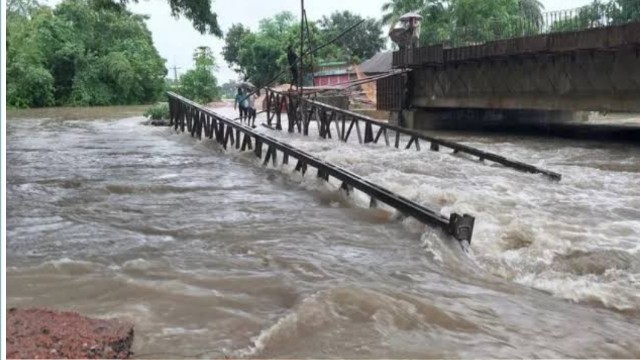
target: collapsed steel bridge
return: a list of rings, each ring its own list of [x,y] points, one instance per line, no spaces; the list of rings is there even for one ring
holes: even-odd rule
[[[317,120],[320,138],[332,138],[331,126],[334,125],[336,134],[339,140],[347,142],[354,129],[360,144],[377,143],[383,137],[386,145],[390,146],[390,135],[394,137],[394,148],[400,148],[401,135],[406,136],[410,139],[406,142],[405,149],[415,146],[416,150],[421,150],[420,140],[430,144],[430,150],[439,151],[441,147],[451,148],[454,153],[465,153],[476,157],[481,161],[488,160],[524,172],[542,174],[553,180],[560,181],[561,174],[508,158],[461,144],[423,134],[419,132],[388,124],[360,114],[316,101],[312,99],[313,94],[302,94],[282,92],[271,89],[267,89],[266,101],[267,125],[277,130],[282,130],[282,115],[286,113],[288,120],[288,132],[301,132],[304,136],[309,136],[309,126],[312,119]],[[361,132],[364,125],[364,134]]]
[[[305,174],[310,166],[317,170],[317,177],[327,181],[332,177],[342,181],[341,190],[348,194],[356,189],[371,197],[370,206],[374,207],[380,201],[399,211],[403,215],[412,217],[423,223],[433,227],[439,228],[459,241],[466,242],[471,241],[475,218],[467,214],[461,215],[453,213],[447,218],[439,213],[371,182],[353,173],[315,157],[280,141],[255,131],[250,128],[221,115],[175,93],[168,92],[170,115],[170,124],[176,131],[187,132],[193,137],[214,139],[226,149],[233,148],[242,151],[253,151],[258,158],[262,159],[265,166],[271,163],[277,166],[278,152],[282,153],[281,164],[288,164],[291,158],[297,160],[295,170]],[[262,153],[265,146],[267,151]]]

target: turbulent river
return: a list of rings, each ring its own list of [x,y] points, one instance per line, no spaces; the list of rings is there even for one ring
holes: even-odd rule
[[[360,145],[258,129],[419,202],[438,208],[445,216],[452,212],[473,214],[477,221],[469,253],[439,232],[394,215],[389,209],[368,209],[365,196],[343,197],[335,185],[319,181],[312,172],[303,178],[290,167],[265,167],[250,153],[225,152],[212,141],[198,141],[170,129],[142,126],[143,118],[75,119],[54,112],[8,119],[7,132],[7,306],[42,307],[76,311],[88,316],[125,318],[135,323],[134,351],[138,358],[197,357],[361,357],[394,358],[456,357],[467,358],[498,357],[640,357],[640,148],[627,145],[509,136],[437,134],[563,174],[561,182],[442,152],[398,150],[378,145]]]

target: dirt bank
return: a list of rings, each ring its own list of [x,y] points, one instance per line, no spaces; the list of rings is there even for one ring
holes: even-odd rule
[[[62,312],[38,309],[20,309],[12,308],[7,311],[7,333],[6,337],[7,351],[7,358],[13,359],[22,358],[86,358],[90,359],[103,358],[119,358],[126,359],[133,355],[130,349],[133,342],[134,333],[132,325],[118,320],[91,319],[72,312]]]

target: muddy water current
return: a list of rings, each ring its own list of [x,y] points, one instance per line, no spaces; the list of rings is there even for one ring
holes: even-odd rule
[[[258,129],[448,215],[451,211],[476,215],[476,226],[469,253],[439,232],[398,216],[389,208],[368,209],[365,195],[342,196],[336,183],[323,183],[312,174],[302,177],[290,167],[264,167],[251,153],[225,152],[211,140],[200,142],[166,128],[143,126],[141,117],[70,120],[62,114],[39,114],[37,119],[24,115],[7,121],[7,306],[34,306],[76,311],[95,317],[122,317],[136,324],[134,350],[138,358],[215,357],[343,357],[388,358],[571,357],[640,358],[640,148],[624,145],[506,136],[439,134],[443,136],[564,174],[561,182],[441,152],[390,149],[380,145],[359,145]]]

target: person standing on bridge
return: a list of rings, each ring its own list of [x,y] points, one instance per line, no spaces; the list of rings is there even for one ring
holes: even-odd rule
[[[252,128],[255,128],[255,120],[257,116],[257,111],[255,105],[255,101],[259,96],[259,89],[258,92],[251,92],[247,97],[248,105],[246,110],[247,114],[247,125],[251,125]]]
[[[242,89],[238,88],[237,94],[235,98],[234,106],[234,110],[235,110],[237,105],[239,109],[239,118],[242,123],[246,116],[247,118],[247,108],[248,102],[247,98],[243,93]]]

